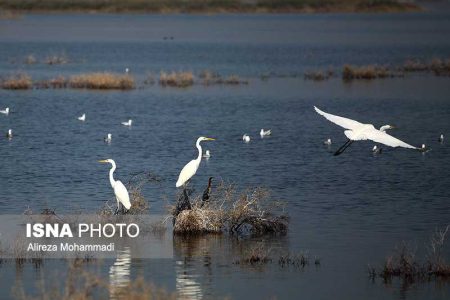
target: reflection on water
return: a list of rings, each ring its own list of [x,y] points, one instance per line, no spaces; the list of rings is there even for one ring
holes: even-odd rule
[[[110,289],[109,291],[110,299],[118,299],[122,292],[124,287],[128,286],[130,282],[130,274],[131,256],[131,252],[129,247],[125,247],[123,251],[119,251],[116,260],[109,270]]]

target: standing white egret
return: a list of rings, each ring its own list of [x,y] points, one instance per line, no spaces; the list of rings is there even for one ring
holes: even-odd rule
[[[332,143],[331,138],[328,138],[327,140],[322,143],[325,145],[330,146]]]
[[[83,112],[82,116],[78,117],[78,121],[79,120],[84,122],[86,119],[86,114],[84,113]]]
[[[176,187],[179,187],[186,184],[189,179],[195,175],[199,167],[201,161],[202,155],[202,149],[200,143],[200,142],[205,141],[211,141],[216,139],[205,137],[199,137],[196,142],[196,146],[198,150],[198,155],[197,159],[192,160],[184,166],[179,175],[179,177],[176,183]]]
[[[113,174],[116,169],[116,164],[114,160],[110,159],[105,159],[107,160],[101,160],[97,162],[104,163],[110,163],[112,166],[109,172],[109,177],[110,183],[114,191],[117,203],[117,209],[115,213],[116,214],[118,213],[120,206],[119,202],[120,203],[128,210],[130,209],[131,205],[128,192],[126,188],[123,183],[119,180],[114,180],[113,175]]]
[[[402,147],[406,148],[419,150],[423,150],[406,143],[384,132],[377,129],[371,124],[364,124],[357,121],[342,117],[330,114],[322,111],[314,106],[315,111],[319,114],[323,116],[330,121],[346,129],[344,132],[348,139],[348,141],[333,154],[338,155],[344,152],[354,141],[363,140],[371,140],[392,147]]]
[[[271,131],[270,129],[268,130],[261,129],[260,132],[261,139],[262,138],[266,136],[270,136],[271,135]]]
[[[444,141],[444,136],[445,135],[441,134],[438,140],[438,142],[443,143]]]
[[[122,125],[131,127],[132,123],[132,120],[130,119],[126,122],[121,122]]]
[[[6,136],[8,139],[12,139],[13,136],[12,129],[9,129],[6,134]]]
[[[0,110],[0,113],[7,115],[8,115],[10,110],[9,107],[6,107],[5,110]]]
[[[125,73],[128,74],[129,72],[129,68],[125,68]]]
[[[211,157],[210,151],[208,150],[206,150],[204,155],[203,156],[203,157],[208,159],[209,158]]]
[[[242,138],[243,141],[247,143],[250,142],[251,139],[249,135],[245,134],[244,134]]]
[[[111,143],[112,139],[112,134],[110,133],[109,132],[105,138],[104,137],[104,142],[107,143]]]

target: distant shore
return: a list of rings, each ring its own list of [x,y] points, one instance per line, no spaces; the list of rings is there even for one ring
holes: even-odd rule
[[[419,6],[412,2],[408,2],[397,0],[191,0],[187,1],[179,0],[111,0],[107,1],[101,0],[70,0],[0,0],[0,9],[3,10],[0,14],[8,14],[32,12],[61,12],[112,13],[140,12],[143,13],[203,13],[207,14],[214,13],[322,13],[345,12],[410,12],[423,10]]]

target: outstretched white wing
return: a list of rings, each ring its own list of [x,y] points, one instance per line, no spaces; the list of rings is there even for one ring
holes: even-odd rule
[[[413,149],[418,149],[418,148],[404,142],[386,133],[381,131],[374,128],[373,130],[367,131],[364,133],[367,138],[376,142],[379,143],[392,147],[401,147]]]
[[[342,117],[330,114],[322,111],[315,106],[314,107],[315,111],[319,114],[323,116],[330,121],[346,129],[350,129],[353,130],[365,124],[363,124],[357,121]]]
[[[116,198],[120,201],[118,202],[122,203],[127,210],[130,209],[131,205],[128,192],[126,188],[122,182],[118,180],[115,183],[114,187],[114,191]]]

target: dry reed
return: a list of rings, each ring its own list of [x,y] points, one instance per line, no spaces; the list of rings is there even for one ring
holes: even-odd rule
[[[114,89],[127,90],[135,88],[135,83],[134,79],[131,75],[125,74],[117,74],[105,72],[99,72],[97,73],[93,73],[83,74],[72,76],[69,80],[69,86],[73,88],[98,89]]]

